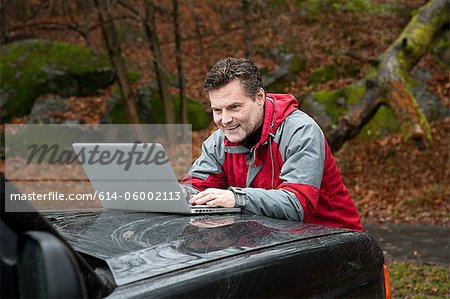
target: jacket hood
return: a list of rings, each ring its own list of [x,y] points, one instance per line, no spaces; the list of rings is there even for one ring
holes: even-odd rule
[[[294,111],[298,109],[298,101],[293,95],[289,94],[270,94],[270,93],[266,95],[266,102],[264,126],[270,121],[267,116],[271,116],[270,123],[270,128],[269,132],[274,134],[280,124],[284,121],[284,119]],[[269,108],[270,105],[273,108]],[[273,111],[267,111],[271,109]]]
[[[274,134],[284,119],[294,111],[298,109],[298,102],[293,95],[289,94],[271,94],[266,94],[265,109],[263,128],[260,141],[258,142],[257,146],[265,142],[268,138],[270,134]]]

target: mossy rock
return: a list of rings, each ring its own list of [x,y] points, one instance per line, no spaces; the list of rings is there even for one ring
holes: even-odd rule
[[[141,119],[144,123],[155,124],[162,124],[166,123],[162,101],[160,100],[158,92],[147,87],[138,89],[138,107]],[[195,130],[206,128],[210,124],[211,120],[210,113],[206,112],[204,107],[199,102],[189,98],[188,97],[187,110],[188,121],[192,124],[192,129]],[[106,118],[108,122],[116,124],[124,124],[128,123],[125,113],[122,106],[122,100],[117,92],[113,94],[107,109],[109,112]],[[172,98],[176,121],[179,122],[179,95],[173,95]]]
[[[282,93],[286,88],[290,86],[291,81],[295,79],[298,74],[305,69],[306,65],[306,57],[295,53],[285,52],[282,50],[275,50],[273,55],[276,56],[276,59],[279,65],[274,69],[269,71],[268,69],[262,69],[263,80],[267,84],[266,89],[271,92],[276,93]]]
[[[107,54],[94,52],[88,49],[61,42],[52,42],[37,40],[29,40],[10,44],[1,47],[0,66],[1,79],[0,84],[0,106],[2,106],[2,116],[7,120],[12,116],[22,116],[30,112],[34,102],[41,94],[56,94],[64,97],[75,96],[84,96],[95,95],[98,89],[106,88],[114,82],[114,73]]]
[[[339,117],[346,115],[350,106],[358,102],[360,98],[364,95],[365,91],[365,86],[361,84],[361,85],[350,86],[334,91],[322,91],[316,92],[312,94],[314,100],[319,103],[323,105],[325,111],[331,118],[332,122],[332,126],[338,125],[337,124]]]
[[[314,86],[325,83],[333,79],[340,77],[355,77],[359,74],[361,66],[356,64],[341,64],[337,65],[331,64],[315,69],[311,74],[308,79],[308,84]]]
[[[386,106],[381,106],[378,110],[374,116],[363,128],[357,137],[361,139],[375,138],[392,133],[399,131],[399,125],[397,121],[397,118],[395,114],[390,108]]]
[[[366,90],[364,83],[358,85],[354,85],[333,91],[321,91],[313,93],[310,96],[307,100],[307,107],[312,107],[311,101],[316,104],[312,112],[314,118],[316,113],[322,121],[319,123],[326,133],[330,132],[338,123],[339,118],[347,114],[353,105],[359,102]],[[373,118],[364,127],[357,137],[360,138],[375,138],[389,133],[398,132],[398,126],[394,112],[390,108],[382,106],[377,112]],[[320,113],[325,113],[326,118]],[[316,106],[320,103],[320,109]]]

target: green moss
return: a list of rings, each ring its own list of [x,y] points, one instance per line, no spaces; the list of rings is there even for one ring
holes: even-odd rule
[[[188,122],[192,125],[192,129],[195,130],[202,129],[208,126],[211,122],[211,118],[210,114],[206,112],[203,106],[198,102],[192,99],[188,98],[187,109]],[[162,102],[158,97],[155,92],[150,99],[151,103],[151,117],[155,123],[166,123]],[[180,122],[179,114],[179,110],[180,100],[178,95],[173,95],[172,98],[176,122]]]
[[[376,77],[377,77],[378,73],[378,69],[376,67],[372,66],[367,66],[367,68],[365,70],[365,76],[364,76],[366,80],[368,79],[372,79]]]
[[[330,80],[336,76],[337,72],[336,67],[332,65],[328,65],[315,69],[308,79],[308,84],[311,85],[316,86],[319,84],[324,83]]]
[[[210,113],[206,112],[203,106],[197,101],[188,98],[187,108],[187,112],[188,122],[192,124],[192,129],[197,130],[205,128],[211,123],[211,117]],[[175,110],[177,114],[176,117],[177,121],[179,121],[179,96],[176,96],[174,102],[176,106]]]
[[[315,69],[309,77],[308,82],[309,85],[316,86],[320,84],[325,83],[335,78],[340,77],[353,77],[358,75],[360,71],[360,66],[353,64],[343,64],[337,65],[331,64]]]
[[[0,84],[0,93],[9,100],[4,107],[7,120],[12,115],[20,116],[29,113],[36,98],[42,94],[51,93],[66,96],[88,95],[95,93],[97,89],[109,86],[113,78],[108,56],[104,53],[97,53],[87,49],[64,43],[32,40],[9,44],[1,47],[0,66],[1,79]]]
[[[333,126],[336,125],[340,117],[346,115],[350,106],[358,102],[364,94],[366,89],[364,85],[355,85],[353,86],[349,86],[338,90],[332,91],[320,91],[313,94],[313,99],[323,105],[326,113],[331,116]]]
[[[343,11],[355,13],[372,14],[383,14],[390,13],[394,12],[397,8],[397,6],[393,4],[381,4],[371,0],[311,0],[307,0],[305,5],[310,15],[314,15],[320,13],[323,9],[338,11]]]
[[[445,49],[450,47],[450,40],[445,38],[443,38],[439,40],[435,46],[436,49]]]
[[[37,40],[30,40],[17,43],[11,43],[1,48],[2,54],[1,58],[2,64],[8,61],[13,64],[19,61],[23,63],[29,63],[30,68],[33,67],[37,70],[41,68],[46,64],[52,64],[63,65],[70,69],[73,73],[83,73],[92,70],[93,67],[97,68],[108,67],[110,66],[109,60],[107,55],[103,53],[97,53],[85,48],[81,48],[70,44],[59,42],[52,42]]]
[[[420,119],[419,121],[422,127],[424,127],[426,131],[425,134],[427,139],[431,146],[433,144],[433,140],[432,136],[430,123],[428,121],[426,117],[423,113],[420,113]]]
[[[294,54],[293,60],[291,65],[289,69],[290,72],[294,74],[297,74],[304,70],[306,66],[306,60],[305,56]]]
[[[376,138],[388,133],[398,132],[399,128],[398,124],[396,120],[397,118],[394,112],[388,107],[382,105],[378,110],[374,117],[364,126],[359,135],[358,138],[363,139],[372,138]]]
[[[323,1],[321,0],[307,0],[305,5],[307,9],[309,15],[311,16],[316,15],[322,11],[323,5]]]
[[[136,83],[141,77],[140,73],[138,71],[132,70],[128,70],[127,75],[130,82],[131,83]]]
[[[313,93],[313,95],[314,99],[320,103],[326,105],[329,103],[335,102],[338,98],[340,94],[340,91],[321,91]]]
[[[391,13],[395,11],[396,7],[392,4],[380,4],[375,2],[371,0],[340,0],[338,1],[336,0],[331,3],[333,9],[339,11],[344,11],[358,13],[370,14]]]
[[[343,91],[344,95],[347,100],[347,105],[351,105],[355,104],[360,101],[360,100],[365,93],[366,89],[365,85],[352,85],[352,86],[345,87]]]
[[[331,116],[332,126],[334,126],[337,124],[339,117],[340,117],[346,114],[347,110],[342,107],[338,104],[338,99],[342,97],[342,91],[338,90],[339,91],[320,91],[312,94],[314,100],[322,104],[326,113]]]
[[[345,116],[349,111],[353,105],[358,103],[366,92],[366,88],[364,84],[359,84],[346,87],[338,90],[330,91],[320,91],[312,94],[313,99],[324,107],[325,112],[331,117],[332,127],[336,126],[340,117]],[[397,118],[393,111],[390,108],[382,106],[377,112],[370,122],[364,126],[358,137],[362,139],[375,138],[385,134],[399,131],[398,125],[396,120]]]
[[[406,52],[409,57],[402,57],[401,65],[407,67],[407,70],[415,64],[416,59],[420,58],[423,54],[427,52],[432,44],[432,40],[437,30],[438,30],[448,21],[449,15],[448,9],[442,9],[440,13],[436,13],[430,18],[431,20],[427,22],[423,22],[419,19],[420,14],[415,14],[402,33],[390,47],[390,49],[401,46],[406,47]],[[429,8],[434,2],[430,2],[419,9],[422,11]],[[407,41],[406,45],[403,41]]]

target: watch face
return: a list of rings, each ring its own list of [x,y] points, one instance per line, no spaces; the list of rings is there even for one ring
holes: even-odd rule
[[[243,192],[242,188],[238,187],[231,187],[231,189],[232,191],[237,193],[240,194],[245,194],[245,192]]]

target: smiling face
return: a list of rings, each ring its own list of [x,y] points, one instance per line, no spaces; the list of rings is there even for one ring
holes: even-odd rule
[[[263,121],[265,95],[263,89],[259,90],[256,95],[255,100],[253,100],[245,94],[239,79],[236,79],[221,87],[208,92],[213,114],[214,122],[231,142],[240,142],[244,140],[259,128]]]

